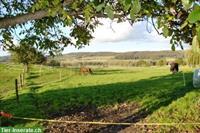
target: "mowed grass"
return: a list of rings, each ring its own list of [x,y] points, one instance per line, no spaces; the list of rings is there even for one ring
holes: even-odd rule
[[[138,104],[138,112],[145,114],[146,118],[140,121],[153,122],[200,122],[200,93],[199,89],[194,89],[192,86],[192,69],[185,67],[180,69],[184,72],[186,83],[184,86],[183,76],[183,72],[173,75],[171,74],[168,67],[148,67],[126,68],[106,68],[102,69],[94,68],[94,75],[80,75],[78,69],[56,68],[42,66],[32,66],[30,72],[26,76],[26,86],[22,89],[19,90],[20,94],[20,102],[18,105],[15,100],[14,79],[21,73],[22,66],[18,65],[13,65],[8,69],[8,65],[4,65],[0,65],[0,70],[3,75],[0,75],[0,82],[1,96],[0,109],[11,113],[16,116],[27,117],[48,118],[58,114],[63,114],[70,110],[74,110],[79,107],[91,105],[99,108],[104,107],[111,107],[123,103],[129,104],[130,103],[134,103]],[[26,121],[8,120],[3,120],[7,123],[19,126],[25,124],[31,126],[35,124]],[[178,125],[172,128],[183,130],[195,131],[200,127],[196,126],[178,126]],[[165,127],[164,130],[169,130],[173,127]],[[5,87],[7,91],[4,91]]]

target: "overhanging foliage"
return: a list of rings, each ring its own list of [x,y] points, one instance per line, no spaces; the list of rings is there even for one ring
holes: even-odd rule
[[[0,0],[0,19],[1,45],[8,49],[12,49],[14,46],[14,40],[18,40],[20,43],[25,41],[30,44],[43,50],[48,50],[53,55],[55,50],[62,49],[70,44],[80,48],[85,45],[89,45],[90,40],[93,38],[92,33],[100,23],[98,18],[108,18],[117,20],[119,22],[128,21],[132,24],[135,22],[150,19],[157,32],[165,37],[171,37],[172,50],[175,50],[175,46],[179,44],[182,48],[182,42],[191,44],[194,37],[197,36],[199,43],[200,39],[200,6],[198,0],[170,0],[172,1],[164,0],[89,0],[75,0],[77,1],[69,0],[37,0],[37,2],[33,0],[9,0],[11,1]],[[71,28],[69,36],[62,29],[67,27]],[[160,33],[158,29],[161,29],[162,32]],[[156,18],[157,22],[153,22]]]

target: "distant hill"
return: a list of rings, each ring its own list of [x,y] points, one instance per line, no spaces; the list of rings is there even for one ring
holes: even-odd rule
[[[10,56],[0,56],[0,63],[7,62],[10,60]]]
[[[123,59],[127,60],[132,59],[155,59],[170,58],[184,58],[184,51],[143,51],[139,52],[128,52],[120,54],[114,57],[117,59],[122,59],[123,61]]]
[[[112,56],[114,60],[115,59],[125,60],[138,59],[154,59],[171,58],[185,58],[184,51],[136,51],[134,52],[125,52],[121,53],[113,52],[89,52],[73,53],[65,54],[59,57],[62,57],[62,59],[67,58],[76,58],[76,59],[80,58],[91,57]]]
[[[99,58],[97,59],[101,60],[106,58],[106,61],[109,57],[109,59],[122,60],[132,60],[147,59],[156,60],[166,58],[185,58],[184,51],[134,51],[132,52],[96,52],[83,52],[71,53],[65,54],[58,56],[57,56],[53,59],[60,60],[65,60],[78,59],[76,60],[82,59],[86,59],[86,60],[90,59],[90,60],[94,58],[95,59]],[[11,56],[0,56],[0,63],[7,62],[9,61],[10,57]],[[51,57],[47,57],[51,60],[53,58]]]
[[[74,53],[64,54],[64,56],[70,56],[78,58],[86,57],[97,56],[116,56],[120,54],[121,53],[111,52],[77,52],[79,53]]]

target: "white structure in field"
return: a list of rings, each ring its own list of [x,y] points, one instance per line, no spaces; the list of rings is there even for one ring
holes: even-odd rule
[[[196,69],[193,74],[193,86],[196,88],[200,88],[200,69]]]

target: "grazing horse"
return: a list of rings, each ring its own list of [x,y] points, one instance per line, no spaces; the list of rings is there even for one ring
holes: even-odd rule
[[[93,73],[91,68],[87,67],[81,67],[80,70],[80,74],[92,74]]]
[[[154,61],[150,61],[150,65],[152,66],[156,66],[156,62]]]
[[[175,62],[168,62],[167,65],[170,65],[170,70],[173,74],[178,72],[179,70],[179,64]]]

